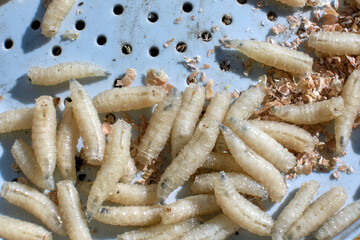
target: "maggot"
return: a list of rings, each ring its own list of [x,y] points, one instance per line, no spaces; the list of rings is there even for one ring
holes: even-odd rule
[[[10,132],[13,131],[25,129],[31,129],[34,110],[33,108],[22,108],[20,109],[12,110],[4,112],[0,114],[0,133]]]

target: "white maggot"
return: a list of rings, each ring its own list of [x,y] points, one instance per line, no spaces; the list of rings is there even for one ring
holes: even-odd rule
[[[207,107],[206,111],[202,119],[210,119],[214,120],[219,123],[222,123],[227,112],[228,111],[231,99],[231,95],[229,92],[225,91],[220,91],[222,92],[217,92],[212,99],[210,103]]]
[[[0,133],[10,132],[13,131],[25,129],[31,129],[34,109],[32,108],[21,108],[23,109],[19,109],[7,111],[0,114]]]
[[[201,167],[204,168],[211,169],[216,171],[235,172],[243,173],[244,171],[235,161],[231,154],[227,153],[216,152],[212,152],[207,158]]]

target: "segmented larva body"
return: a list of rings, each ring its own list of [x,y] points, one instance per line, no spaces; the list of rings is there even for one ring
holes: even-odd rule
[[[73,6],[75,2],[75,0],[52,0],[45,12],[43,20],[41,26],[42,30],[42,34],[47,37],[52,37],[56,35],[60,27],[61,23],[70,11]]]
[[[53,103],[53,98],[49,96],[42,96],[37,98],[34,110],[34,116],[32,122],[32,133],[31,137],[36,158],[39,164],[40,168],[46,179],[51,178],[56,165],[57,152],[56,139],[56,129],[57,125],[56,114],[56,110]]]
[[[182,199],[178,200],[175,202],[168,205],[163,206],[161,213],[162,221],[163,224],[170,224],[180,222],[192,217],[202,216],[215,213],[221,210],[217,203],[214,195],[210,194],[200,194],[192,196]]]
[[[342,97],[333,97],[333,98],[319,102],[298,105],[292,104],[288,105],[276,106],[272,108],[271,113],[276,116],[285,121],[290,122],[296,124],[307,124],[307,125],[320,123],[329,121],[339,116],[343,113],[344,109],[344,102]]]
[[[233,157],[228,153],[212,152],[207,158],[201,167],[204,168],[211,169],[216,171],[235,172],[243,173],[244,171],[235,161]]]
[[[31,129],[34,109],[32,108],[21,108],[23,109],[18,109],[4,112],[0,114],[0,133],[10,132],[13,131],[25,129]]]
[[[351,203],[339,211],[330,219],[315,232],[314,235],[315,239],[321,240],[330,239],[338,234],[344,230],[348,227],[358,219],[360,218],[360,200]]]
[[[197,127],[193,136],[188,143],[180,152],[177,156],[166,169],[161,178],[158,184],[157,194],[160,203],[163,204],[165,200],[171,192],[186,182],[189,179],[191,175],[195,173],[197,169],[201,166],[208,156],[213,148],[215,144],[219,131],[218,123],[216,121],[209,119],[205,119],[200,121]]]
[[[224,119],[226,112],[228,111],[231,99],[231,95],[229,92],[225,91],[220,91],[222,92],[217,92],[212,99],[210,103],[207,107],[206,111],[202,119],[210,119],[214,120],[219,123],[221,123]]]
[[[22,208],[30,213],[40,220],[46,226],[53,231],[61,235],[66,235],[65,229],[63,227],[62,220],[59,215],[58,208],[47,196],[42,193],[38,192],[37,190],[26,185],[15,182],[4,182],[1,189],[1,197],[5,198],[8,202],[14,205]]]
[[[128,158],[125,169],[126,169],[123,174],[121,178],[120,177],[120,182],[130,184],[135,178],[138,170],[133,159],[131,158],[132,157]]]
[[[136,110],[153,106],[163,101],[166,96],[166,94],[162,87],[156,86],[138,86],[134,87],[114,88],[113,89],[102,92],[93,98],[93,102],[95,107],[99,113],[114,112]]]
[[[280,202],[285,195],[287,190],[286,184],[285,184],[281,174],[273,165],[264,159],[256,153],[249,147],[238,137],[228,128],[221,124],[221,128],[230,151],[235,160],[245,172],[255,179],[267,189],[269,197],[272,201]]]
[[[229,180],[233,183],[235,188],[237,192],[248,195],[260,197],[261,199],[265,199],[268,197],[266,189],[260,184],[250,177],[244,174],[240,173],[227,172],[226,174]],[[194,182],[191,183],[191,188],[192,192],[196,194],[205,193],[213,193],[215,185],[216,180],[219,176],[219,172],[215,172],[211,173],[207,173],[196,176]]]
[[[284,240],[283,236],[293,223],[302,215],[305,210],[310,204],[317,190],[320,186],[320,184],[314,180],[310,180],[310,181],[302,183],[300,188],[297,192],[295,196],[282,211],[276,221],[272,229],[272,240]]]
[[[49,67],[43,68],[37,67],[33,67],[29,68],[27,75],[32,84],[37,85],[42,85],[47,86],[56,85],[69,80],[72,78],[77,78],[75,79],[90,77],[105,76],[110,75],[103,68],[97,65],[92,63],[82,62],[66,62],[62,63]]]
[[[87,161],[91,164],[100,165],[102,160],[104,156],[105,146],[105,136],[103,132],[98,114],[93,104],[91,99],[84,88],[76,80],[72,79],[70,81],[70,90],[72,102],[73,112],[79,129],[80,135],[82,139],[85,151],[84,153]]]
[[[180,151],[183,147],[190,139],[194,131],[205,101],[205,88],[196,84],[192,83],[185,90],[182,96],[182,102],[179,110],[176,117],[171,133],[171,153],[173,159]]]
[[[312,32],[309,37],[308,46],[313,48],[317,51],[331,55],[356,55],[360,54],[360,37],[357,33],[343,32]]]
[[[161,151],[164,147],[170,135],[171,130],[174,123],[174,120],[179,109],[181,104],[181,93],[175,88],[173,88],[170,93],[156,108],[153,115],[151,117],[147,128],[144,135],[140,140],[140,143],[137,147],[137,151],[136,160],[145,165],[150,164],[152,160],[156,159]]]
[[[304,7],[306,3],[306,0],[277,0],[284,4],[294,7]]]
[[[59,203],[59,211],[61,215],[62,220],[63,220],[66,231],[69,236],[71,240],[92,240],[91,235],[87,226],[84,214],[78,193],[71,180],[64,180],[57,183],[57,195]]]
[[[23,221],[5,216],[0,214],[0,238],[11,240],[52,240],[52,236],[51,232],[47,231],[47,230],[40,226],[29,222]]]
[[[231,40],[227,43],[250,58],[269,66],[295,74],[304,74],[312,71],[313,59],[308,55],[302,52],[292,49],[273,44],[267,42],[263,42],[255,40]]]
[[[312,232],[318,228],[325,222],[333,216],[335,212],[343,206],[347,199],[347,193],[343,187],[335,187],[330,190],[321,196],[310,205],[304,212],[296,221],[285,234],[285,239],[300,239],[308,235]]]
[[[336,153],[339,154],[343,153],[348,143],[352,130],[353,125],[356,118],[358,114],[358,110],[360,106],[360,70],[355,70],[348,78],[345,84],[341,95],[344,100],[344,109],[343,114],[335,119],[335,126],[336,148]]]
[[[312,152],[318,142],[318,139],[305,130],[295,125],[281,122],[270,121],[256,120],[251,120],[250,123],[268,134],[285,147],[294,150],[298,152],[308,152],[308,153]]]

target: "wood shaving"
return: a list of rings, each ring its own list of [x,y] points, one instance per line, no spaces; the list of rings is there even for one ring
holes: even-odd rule
[[[241,93],[237,90],[233,90],[235,91],[231,92],[231,96],[234,100],[235,99],[239,98],[240,94]]]
[[[157,72],[153,69],[150,69],[147,73],[145,79],[145,81],[146,85],[150,85],[159,86],[163,87],[163,88],[166,93],[170,92],[170,91],[174,86],[168,83],[168,79],[169,79],[166,73],[161,69],[161,70]]]
[[[209,69],[210,68],[210,64],[206,63],[200,68],[203,69]]]
[[[112,128],[112,125],[111,124],[107,122],[103,122],[102,125],[102,130],[105,135],[108,135],[110,132]]]
[[[195,20],[195,16],[193,16],[192,15],[191,20]]]
[[[180,22],[182,18],[180,17],[179,17],[175,19],[174,24],[179,24],[179,22]]]
[[[212,88],[214,85],[214,81],[211,79],[209,79],[205,89],[206,91],[206,99],[209,100],[212,98],[213,92],[214,92]]]
[[[211,55],[215,52],[214,49],[209,49],[207,53],[207,56],[210,56]]]
[[[17,182],[25,185],[28,185],[28,180],[24,177],[20,176],[22,177],[17,178]]]
[[[345,164],[343,165],[341,165],[337,167],[337,170],[341,172],[346,172],[347,168],[347,165]]]
[[[79,34],[79,32],[68,30],[67,29],[63,35],[62,34],[62,39],[68,39],[72,41],[74,41],[78,38]]]
[[[191,83],[195,83],[196,85],[197,81],[197,77],[200,73],[201,72],[197,69],[196,69],[188,76],[186,81],[189,86]]]
[[[127,68],[125,76],[121,79],[116,79],[115,87],[125,87],[131,85],[131,84],[136,78],[137,73],[135,69]]]
[[[166,48],[168,48],[170,45],[175,39],[176,38],[173,38],[169,40],[164,43],[163,46]]]
[[[205,81],[206,77],[206,76],[205,72],[202,72],[200,77],[200,81],[203,82]],[[359,122],[360,122],[360,121],[359,120]]]
[[[46,194],[53,203],[57,205],[59,204],[57,196],[57,191],[51,191],[47,193]]]
[[[339,180],[339,175],[338,171],[334,171],[332,174],[332,177],[337,180],[338,178]]]
[[[214,33],[218,31],[218,26],[216,25],[214,25],[211,29],[212,32]]]
[[[354,172],[354,170],[352,166],[349,166],[346,171],[348,175],[349,174],[353,174]]]
[[[272,29],[275,34],[279,34],[282,33],[287,30],[287,26],[286,28],[285,26],[281,24],[276,24],[278,25],[275,25]]]
[[[16,162],[14,162],[11,164],[11,168],[15,171],[20,171],[21,170],[19,166]]]
[[[198,63],[197,59],[193,58],[195,59],[192,59],[188,57],[184,57],[185,62],[184,66],[189,69],[196,70],[197,68],[197,61]]]

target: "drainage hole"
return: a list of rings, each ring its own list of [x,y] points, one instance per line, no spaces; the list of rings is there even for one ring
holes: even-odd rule
[[[9,38],[7,39],[6,39],[4,43],[4,47],[7,49],[11,49],[13,45],[13,40]]]
[[[232,23],[232,19],[231,15],[230,15],[226,13],[222,18],[222,23],[226,25],[230,25]]]
[[[154,23],[158,20],[158,16],[155,12],[151,12],[150,14],[149,12],[148,19],[149,21],[153,23]]]
[[[52,54],[55,56],[59,56],[62,52],[62,50],[60,46],[54,46],[52,49]]]
[[[77,20],[75,26],[76,29],[79,30],[79,31],[84,29],[85,27],[85,22],[82,20]]]
[[[247,0],[238,0],[236,1],[240,4],[242,4],[242,5],[247,3]]]
[[[150,56],[155,57],[159,55],[159,48],[155,46],[154,46],[150,48],[149,51]]]
[[[176,48],[177,52],[182,53],[186,51],[187,47],[187,46],[185,42],[179,42],[176,46]]]
[[[129,44],[124,44],[122,47],[122,53],[127,55],[131,53],[132,51],[132,46]]]
[[[113,9],[113,13],[116,15],[121,15],[123,13],[124,9],[124,7],[120,4],[116,4]]]
[[[105,45],[107,40],[105,36],[103,35],[99,35],[97,38],[97,44],[103,46],[101,45]]]
[[[207,42],[209,42],[212,38],[212,36],[210,32],[206,31],[202,33],[201,36],[202,41]]]
[[[231,64],[230,66],[230,62],[229,60],[225,60],[221,62],[219,66],[221,70],[226,72],[230,70]]]
[[[269,11],[267,15],[268,20],[271,21],[276,21],[277,17],[277,14],[273,11]]]
[[[192,3],[188,2],[185,2],[182,7],[183,11],[187,13],[191,12],[193,10],[193,6]]]
[[[40,28],[41,24],[39,20],[34,20],[31,24],[31,28],[34,30],[36,30]]]

